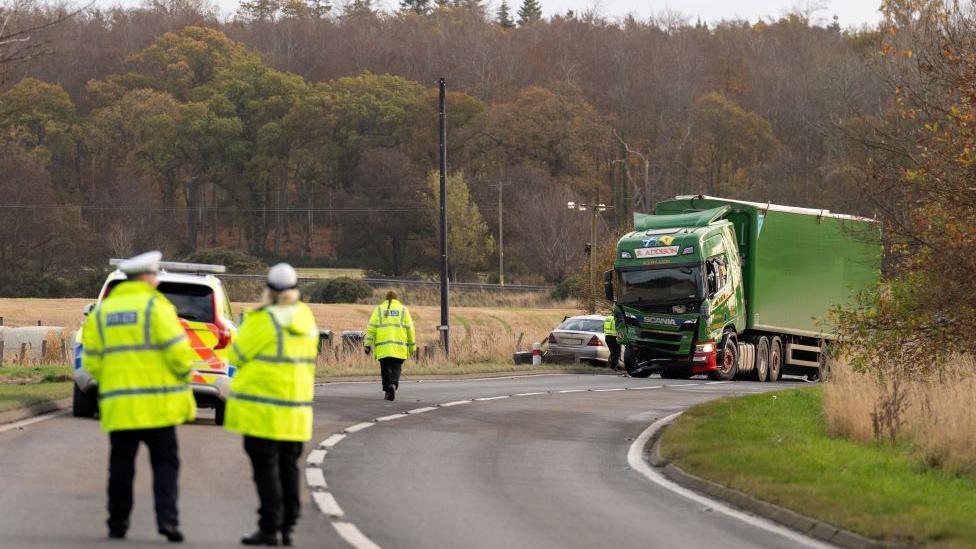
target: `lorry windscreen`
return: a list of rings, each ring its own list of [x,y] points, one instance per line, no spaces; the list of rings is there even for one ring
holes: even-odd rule
[[[624,271],[619,273],[619,287],[617,301],[624,304],[655,303],[664,303],[684,301],[700,298],[702,284],[701,267],[687,265],[663,268],[634,271]]]

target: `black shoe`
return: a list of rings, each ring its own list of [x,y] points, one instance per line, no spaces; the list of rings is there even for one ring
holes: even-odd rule
[[[111,539],[125,539],[127,531],[123,529],[109,529],[108,537]]]
[[[283,546],[292,546],[292,533],[291,529],[283,529],[281,532],[281,540]]]
[[[385,394],[385,399],[389,401],[391,401],[395,400],[395,389],[391,388],[387,388]]]
[[[276,533],[267,533],[259,529],[250,535],[241,538],[241,544],[251,546],[278,546],[278,539]]]
[[[184,541],[184,537],[177,527],[172,525],[165,526],[160,526],[158,529],[158,533],[166,537],[169,542],[174,543],[180,543]]]

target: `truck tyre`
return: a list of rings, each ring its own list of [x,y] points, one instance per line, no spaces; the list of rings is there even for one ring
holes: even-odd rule
[[[637,356],[636,352],[632,351],[628,345],[624,350],[623,357],[624,367],[627,373],[632,374],[636,370],[637,366]]]
[[[73,384],[72,413],[74,417],[78,417],[93,418],[96,414],[98,410],[97,401],[97,390],[93,388],[90,392],[81,391],[77,384]]]
[[[781,376],[783,348],[781,340],[777,335],[771,338],[769,345],[768,380],[770,382],[775,382],[779,380]]]
[[[767,381],[769,372],[769,354],[770,348],[769,339],[765,336],[760,336],[756,342],[755,361],[755,365],[753,375],[753,379],[759,382],[763,382]]]
[[[710,374],[710,378],[714,380],[726,381],[730,381],[734,379],[738,371],[738,345],[734,333],[728,332],[723,338],[720,348],[720,353],[718,357],[718,369]]]
[[[215,413],[214,417],[215,425],[220,426],[224,425],[226,405],[225,401],[218,400],[215,406]]]

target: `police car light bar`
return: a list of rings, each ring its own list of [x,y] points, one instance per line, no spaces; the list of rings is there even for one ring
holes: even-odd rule
[[[202,264],[179,262],[171,262],[165,261],[160,263],[160,268],[165,271],[172,272],[204,274],[221,274],[226,273],[226,267],[222,265],[208,264]],[[109,261],[110,266],[117,267],[125,260],[114,258]]]

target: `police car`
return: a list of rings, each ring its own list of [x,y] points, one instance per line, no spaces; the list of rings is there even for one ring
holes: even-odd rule
[[[215,275],[225,273],[225,266],[172,262],[161,262],[158,289],[174,306],[197,356],[192,366],[190,381],[198,407],[215,409],[215,424],[223,425],[225,405],[231,379],[237,369],[228,361],[229,350],[237,331],[233,319],[230,301],[222,283]],[[80,329],[74,343],[74,372],[73,415],[77,417],[94,417],[98,410],[98,384],[85,369],[82,359],[82,335]],[[84,311],[86,315],[120,283],[126,280],[126,274],[116,269],[107,278],[98,297],[98,302],[87,306]],[[121,260],[112,259],[109,264],[117,267]]]

